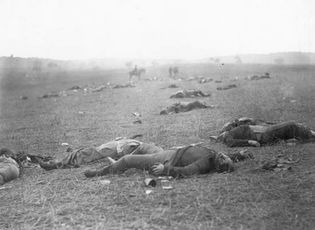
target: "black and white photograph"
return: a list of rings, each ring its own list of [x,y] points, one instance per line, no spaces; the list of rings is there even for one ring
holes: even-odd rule
[[[315,1],[309,0],[0,0],[0,229],[42,230],[59,229],[106,229],[248,230],[315,230]]]

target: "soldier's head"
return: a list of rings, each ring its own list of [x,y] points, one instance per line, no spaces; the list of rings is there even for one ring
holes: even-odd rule
[[[229,157],[223,152],[219,152],[216,157],[215,161],[215,165],[217,172],[229,172],[234,171],[234,166],[233,162],[230,157]]]

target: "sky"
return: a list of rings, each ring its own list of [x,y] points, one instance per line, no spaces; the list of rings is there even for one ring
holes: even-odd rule
[[[0,0],[0,56],[38,57],[60,59],[120,58],[178,58],[187,59],[240,54],[282,52],[292,51],[315,52],[315,1],[311,0],[85,0]]]

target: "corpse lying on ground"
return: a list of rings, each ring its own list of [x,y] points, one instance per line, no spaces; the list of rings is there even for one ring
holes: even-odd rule
[[[252,156],[238,153],[236,154],[231,154],[231,159],[226,153],[219,153],[213,150],[204,147],[192,145],[180,148],[176,148],[155,153],[143,153],[139,155],[126,155],[117,161],[112,161],[112,164],[101,169],[97,170],[88,170],[84,173],[87,177],[102,176],[108,174],[118,174],[132,168],[148,170],[155,175],[167,175],[175,177],[180,177],[198,174],[204,174],[213,171],[223,172],[224,171],[233,171],[234,167],[232,159],[235,161],[245,159]]]
[[[236,147],[253,146],[258,147],[265,144],[271,144],[281,140],[286,140],[295,139],[301,142],[308,142],[315,141],[315,133],[313,130],[293,121],[270,125],[266,124],[260,124],[258,125],[250,123],[250,124],[241,125],[227,129],[218,136],[211,136],[215,139],[224,143],[230,147]]]
[[[82,165],[90,163],[109,157],[117,159],[125,155],[132,154],[137,154],[141,153],[137,150],[140,148],[154,153],[162,150],[162,148],[158,147],[153,144],[148,144],[134,139],[122,138],[118,138],[118,139],[108,142],[97,147],[93,147],[83,148],[73,151],[67,153],[66,157],[60,160],[56,159],[48,162],[45,162],[41,160],[38,160],[39,165],[46,170],[50,170],[54,169],[65,168],[78,167]]]

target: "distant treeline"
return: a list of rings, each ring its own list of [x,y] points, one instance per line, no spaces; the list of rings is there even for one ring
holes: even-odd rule
[[[0,68],[11,69],[13,68],[28,71],[36,71],[34,72],[72,69],[109,69],[126,68],[131,69],[134,65],[143,66],[151,66],[155,67],[161,65],[170,65],[184,63],[198,63],[221,64],[227,63],[240,64],[265,64],[288,65],[311,65],[315,64],[315,53],[293,52],[281,52],[283,53],[260,54],[249,54],[229,56],[215,56],[210,58],[196,59],[189,60],[189,59],[182,60],[178,59],[123,59],[113,58],[78,60],[59,60],[39,58],[27,58],[15,57],[12,55],[8,57],[0,57]]]

